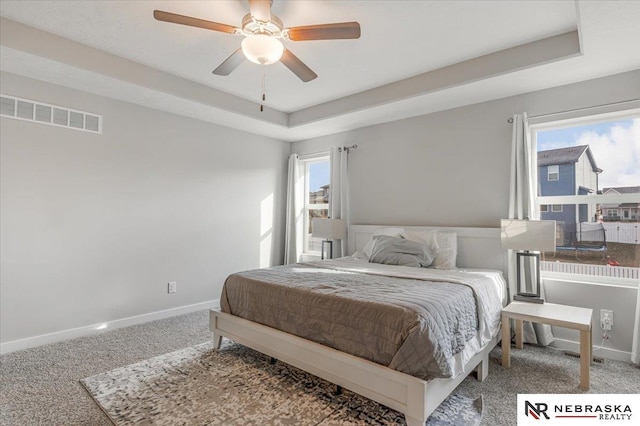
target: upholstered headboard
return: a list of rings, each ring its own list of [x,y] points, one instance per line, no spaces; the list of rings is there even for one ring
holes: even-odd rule
[[[479,268],[502,270],[505,277],[507,276],[507,251],[501,248],[500,239],[500,228],[447,227],[382,225],[350,225],[349,230],[349,254],[362,250],[376,230],[387,227],[402,228],[408,231],[417,232],[429,230],[435,230],[445,232],[456,232],[458,247],[457,266],[463,268]]]

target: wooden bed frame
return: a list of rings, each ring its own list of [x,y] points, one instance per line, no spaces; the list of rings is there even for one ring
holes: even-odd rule
[[[489,353],[500,340],[501,332],[471,358],[465,366],[463,373],[453,378],[426,381],[389,368],[296,336],[213,309],[210,313],[210,326],[216,350],[220,347],[222,336],[308,372],[403,413],[409,426],[424,426],[428,417],[449,394],[475,369],[479,381],[487,377],[489,366]],[[466,228],[410,227],[404,229],[415,231],[428,230],[455,231],[458,235],[458,266],[505,270],[506,262],[506,252],[500,248],[500,228]],[[385,226],[363,225],[351,225],[349,232],[349,253],[360,250],[376,230]]]

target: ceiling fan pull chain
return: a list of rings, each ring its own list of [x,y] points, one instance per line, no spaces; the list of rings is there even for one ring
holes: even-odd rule
[[[264,108],[264,103],[266,100],[266,92],[265,88],[266,86],[265,82],[266,78],[265,73],[265,65],[262,65],[262,75],[261,90],[262,94],[261,98],[260,111],[263,112]]]

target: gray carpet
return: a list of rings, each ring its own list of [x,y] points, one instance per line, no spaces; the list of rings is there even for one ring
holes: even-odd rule
[[[0,425],[110,425],[111,423],[80,384],[80,379],[101,373],[206,341],[211,338],[208,329],[208,313],[204,311],[149,323],[9,354],[0,357]],[[499,365],[501,352],[499,347],[493,350],[489,377],[482,384],[469,376],[455,392],[474,398],[482,393],[484,402],[483,425],[513,425],[516,417],[516,393],[579,393],[579,361],[549,349],[527,346],[523,351],[512,351],[512,369],[506,370]],[[640,393],[640,369],[629,364],[607,360],[604,364],[594,364],[591,369],[591,393]]]
[[[78,381],[83,378],[190,346],[208,341],[211,337],[208,327],[208,310],[195,313],[147,323],[90,336],[3,355],[0,359],[0,425],[113,425]]]
[[[345,389],[337,395],[335,385],[282,362],[270,363],[270,357],[225,339],[219,351],[213,350],[213,344],[209,342],[173,352],[81,380],[83,385],[117,426],[132,426],[149,423],[158,426],[191,425],[285,425],[308,426],[379,425],[404,424],[405,420],[402,414]],[[426,426],[480,426],[483,411],[482,396],[474,399],[452,394],[441,404],[429,418]]]

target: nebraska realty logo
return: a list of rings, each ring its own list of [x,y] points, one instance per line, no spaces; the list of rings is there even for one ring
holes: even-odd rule
[[[528,425],[569,425],[610,424],[640,424],[640,394],[518,394],[517,399],[517,406],[518,410],[517,419],[519,426]]]

